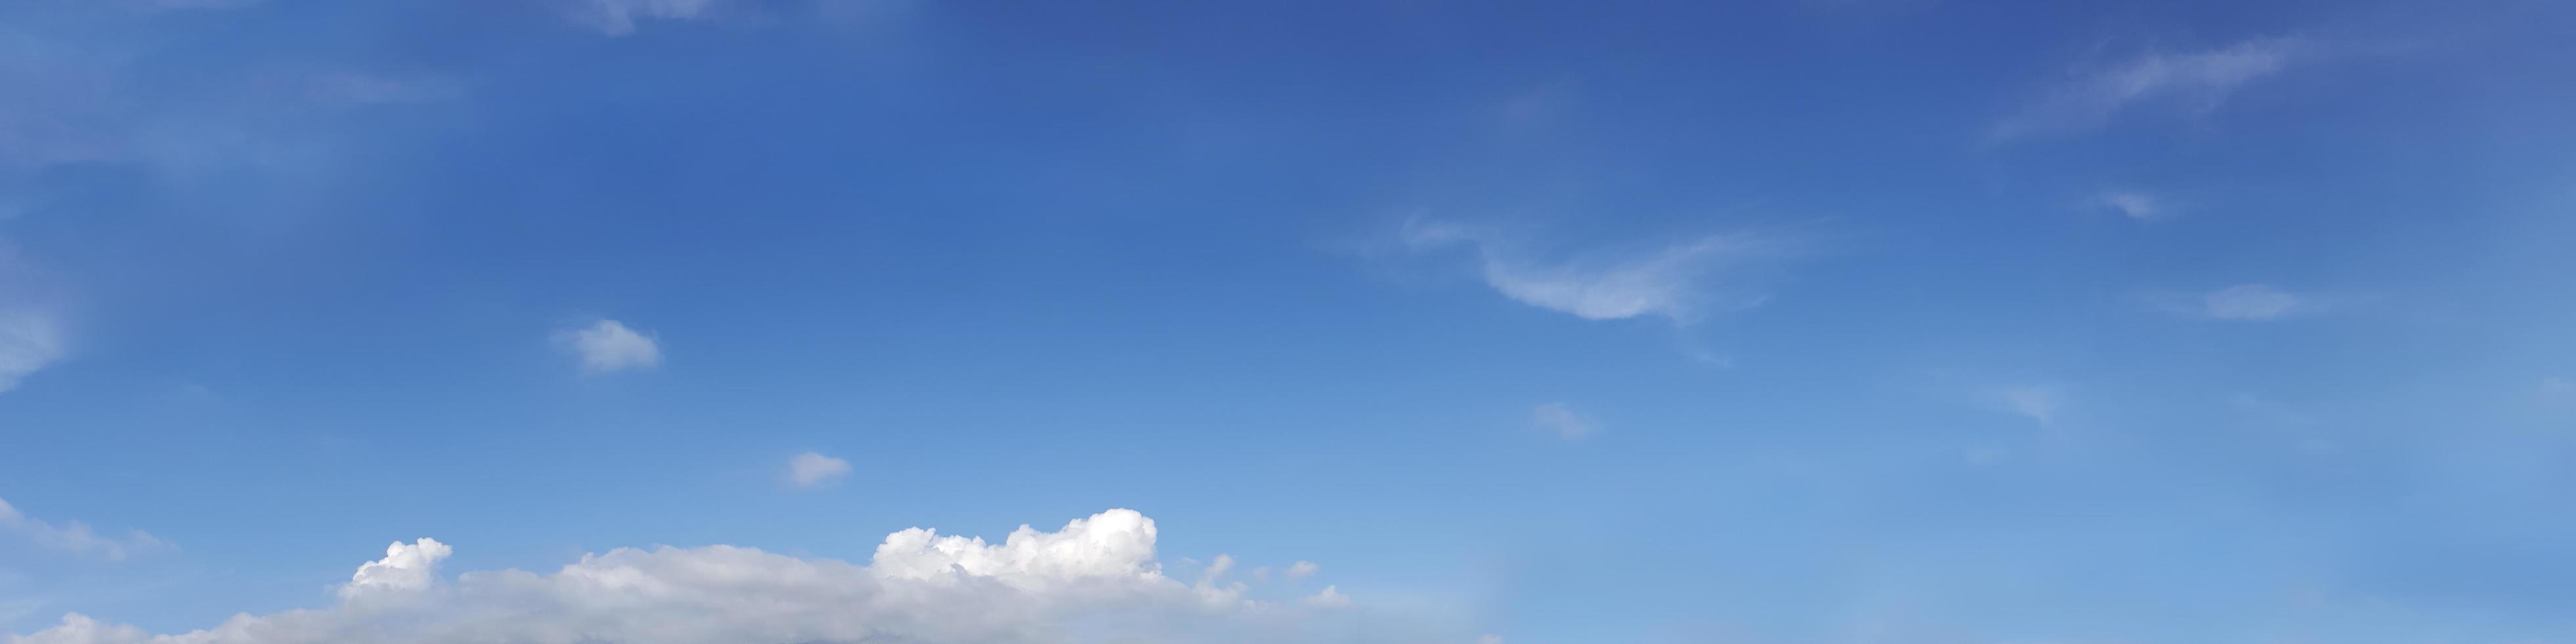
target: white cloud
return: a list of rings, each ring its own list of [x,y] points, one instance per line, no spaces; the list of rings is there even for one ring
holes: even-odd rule
[[[2229,287],[2189,298],[2168,298],[2163,301],[2163,308],[2178,315],[2211,320],[2238,321],[2268,321],[2315,313],[2324,309],[2324,303],[2312,297],[2296,295],[2266,284],[2246,284]]]
[[[2250,82],[2279,72],[2310,48],[2302,41],[2291,38],[2263,38],[2214,49],[2181,53],[2149,52],[2114,65],[2081,71],[2056,89],[1999,122],[1990,133],[1995,141],[2041,136],[2072,134],[2099,128],[2130,108],[2143,103],[2177,103],[2189,112],[2206,112],[2216,108],[2231,92]]]
[[[1349,597],[1338,592],[1337,587],[1329,585],[1315,595],[1308,597],[1305,601],[1313,605],[1323,607],[1341,607],[1350,605]]]
[[[431,566],[446,550],[431,540],[396,546],[353,578],[351,587],[379,578],[331,607],[235,617],[206,630],[159,636],[73,614],[43,632],[0,638],[8,644],[423,644],[453,642],[680,644],[769,644],[879,642],[1000,644],[1074,642],[1381,642],[1464,641],[1465,634],[1383,617],[1355,618],[1367,609],[1314,601],[1273,602],[1209,595],[1163,575],[1155,557],[1155,522],[1131,510],[1109,510],[1046,533],[1023,525],[999,545],[915,528],[888,535],[867,565],[786,556],[743,547],[620,549],[588,556],[548,574],[505,569],[440,577]],[[1349,603],[1336,589],[1327,589],[1336,604]]]
[[[78,521],[70,521],[58,526],[27,516],[0,498],[0,531],[14,532],[44,548],[86,556],[94,556],[110,560],[121,560],[133,555],[170,549],[169,544],[140,530],[134,530],[121,537],[99,535],[92,528]]]
[[[2542,403],[2559,404],[2576,403],[2576,381],[2552,376],[2554,377],[2543,377],[2535,389],[2535,394]]]
[[[1319,571],[1319,566],[1311,562],[1301,560],[1293,563],[1285,572],[1285,576],[1289,579],[1298,579],[1313,575]]]
[[[2066,405],[2066,397],[2061,388],[2047,385],[2002,387],[1994,391],[1994,396],[2006,411],[2029,418],[2044,426],[2055,425]]]
[[[655,339],[639,333],[614,320],[601,319],[589,327],[558,332],[555,337],[558,344],[568,347],[578,354],[584,372],[592,374],[658,366],[662,360],[662,354]]]
[[[1592,320],[1609,320],[1658,315],[1679,323],[1694,322],[1720,302],[1718,279],[1772,244],[1749,235],[1710,235],[1636,254],[1594,254],[1552,260],[1527,252],[1492,231],[1449,223],[1412,221],[1402,231],[1401,238],[1408,248],[1421,251],[1464,245],[1476,252],[1480,277],[1491,287],[1515,301]],[[1759,297],[1738,298],[1737,307],[1759,303]]]
[[[572,16],[576,21],[611,35],[625,35],[634,32],[638,20],[647,19],[682,20],[697,18],[708,13],[724,0],[576,0],[577,4],[572,6]]]
[[[0,393],[12,390],[27,376],[64,358],[67,352],[59,326],[52,316],[32,311],[11,311],[0,308]]]
[[[352,598],[375,592],[404,592],[428,587],[434,579],[435,564],[452,554],[452,548],[434,539],[422,538],[411,544],[395,542],[387,546],[385,558],[364,564],[352,575],[351,581],[339,590],[342,598]]]
[[[1597,422],[1576,413],[1564,403],[1548,403],[1537,406],[1533,411],[1533,423],[1540,428],[1551,432],[1566,440],[1579,440],[1598,433],[1603,430]]]
[[[805,452],[792,457],[787,464],[788,479],[797,486],[811,488],[820,486],[836,480],[848,474],[852,468],[847,461],[813,452]]]
[[[2168,214],[2167,205],[2153,195],[2143,192],[2131,190],[2109,190],[2098,196],[2098,203],[2102,206],[2129,218],[2142,221],[2150,221],[2158,219]]]

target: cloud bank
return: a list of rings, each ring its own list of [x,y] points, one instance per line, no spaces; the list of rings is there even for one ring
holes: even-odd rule
[[[475,642],[526,644],[795,644],[828,643],[989,644],[1100,642],[1471,642],[1466,632],[1437,632],[1380,621],[1335,588],[1293,601],[1246,600],[1244,584],[1218,585],[1213,578],[1189,586],[1164,575],[1156,558],[1156,523],[1134,510],[1113,509],[1044,532],[1023,525],[998,544],[914,527],[885,537],[867,565],[793,557],[733,546],[615,550],[587,556],[550,574],[503,570],[440,577],[435,568],[452,550],[431,538],[392,545],[383,559],[361,566],[332,607],[236,617],[206,630],[158,635],[72,613],[47,630],[4,638],[7,644],[412,644]]]

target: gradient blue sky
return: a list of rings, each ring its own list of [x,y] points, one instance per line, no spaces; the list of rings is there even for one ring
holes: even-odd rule
[[[341,610],[386,542],[432,537],[455,550],[416,584],[474,592],[457,571],[554,570],[616,547],[737,545],[811,561],[867,562],[887,534],[915,526],[989,538],[1129,507],[1156,521],[1159,571],[1202,592],[1239,578],[1250,601],[1313,606],[1351,624],[1314,640],[1531,643],[2576,642],[2576,87],[2576,7],[2554,2],[2001,2],[1834,0],[1703,3],[975,3],[808,0],[18,0],[0,5],[0,627],[7,642],[76,642],[65,613],[171,634],[294,609]],[[1168,641],[1223,639],[1191,621]]]

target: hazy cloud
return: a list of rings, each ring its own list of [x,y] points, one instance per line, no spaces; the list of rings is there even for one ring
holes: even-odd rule
[[[634,32],[639,20],[683,20],[697,18],[708,14],[726,0],[575,0],[570,7],[571,17],[577,22],[597,29],[609,35],[625,35]]]
[[[121,537],[101,535],[79,521],[69,521],[59,526],[27,516],[0,498],[0,531],[14,533],[44,548],[84,556],[94,556],[110,560],[121,560],[133,555],[169,549],[170,545],[140,530],[134,530]]]
[[[813,452],[806,452],[792,457],[787,464],[788,479],[796,486],[808,488],[819,487],[845,476],[851,471],[851,466],[847,461]]]
[[[2325,310],[2325,303],[2319,298],[2294,294],[2270,285],[2257,283],[2233,286],[2198,295],[2165,295],[2150,298],[2153,306],[2170,314],[2189,318],[2224,321],[2270,321],[2317,313]]]
[[[2310,48],[2296,38],[2263,38],[2208,50],[2181,52],[2148,52],[2111,65],[2081,70],[2053,90],[1996,123],[1990,135],[1998,141],[2040,136],[2073,134],[2101,127],[2122,113],[2146,104],[2166,105],[2195,114],[2214,110],[2231,92],[2255,80],[2278,73]]]
[[[1715,235],[1699,237],[1634,253],[1599,252],[1557,256],[1539,253],[1492,230],[1452,223],[1412,221],[1400,233],[1406,247],[1419,252],[1462,246],[1473,251],[1479,276],[1496,291],[1519,302],[1592,320],[1609,320],[1658,315],[1679,323],[1689,323],[1721,305],[1750,306],[1762,298],[1738,295],[1731,302],[1719,289],[1729,270],[1772,249],[1775,243],[1750,235]]]
[[[2025,385],[1996,388],[1992,394],[1995,400],[2006,411],[2029,418],[2044,426],[2054,426],[2066,405],[2066,397],[2061,387],[2050,385]]]
[[[1566,440],[1580,440],[1599,433],[1602,429],[1597,421],[1577,414],[1570,407],[1563,403],[1546,403],[1535,408],[1532,416],[1534,425],[1553,433]]]
[[[59,325],[52,316],[34,310],[14,311],[0,305],[0,393],[12,390],[26,377],[64,358],[67,352]]]
[[[2145,192],[2130,190],[2109,190],[2099,195],[2097,201],[2100,206],[2131,219],[2142,221],[2152,221],[2169,214],[2169,206],[2155,196]]]

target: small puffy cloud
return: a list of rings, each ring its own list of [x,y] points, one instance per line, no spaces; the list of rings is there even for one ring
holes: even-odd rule
[[[93,556],[109,560],[121,560],[133,555],[170,549],[169,544],[140,530],[134,530],[121,537],[101,535],[79,521],[70,521],[58,526],[28,516],[0,498],[0,531],[14,533],[44,548],[84,556]]]
[[[426,588],[435,580],[434,569],[437,562],[452,554],[452,549],[447,545],[430,538],[421,538],[410,544],[395,542],[387,546],[385,558],[364,564],[353,574],[351,581],[340,589],[340,595],[344,598],[363,596],[369,593],[410,591]]]
[[[709,14],[725,0],[574,0],[569,9],[571,19],[612,36],[619,36],[634,33],[638,20],[688,20]]]
[[[1046,532],[1023,526],[999,544],[917,528],[889,534],[866,564],[794,557],[735,546],[614,550],[585,556],[552,572],[478,571],[443,578],[433,567],[449,550],[431,539],[392,546],[385,558],[362,566],[335,606],[258,615],[242,614],[203,630],[162,636],[73,613],[52,627],[25,636],[0,636],[8,644],[277,644],[327,642],[418,644],[457,642],[680,644],[903,642],[926,644],[1031,644],[1074,641],[1195,643],[1266,642],[1276,644],[1465,641],[1464,630],[1426,627],[1354,605],[1335,588],[1303,601],[1265,602],[1208,593],[1165,576],[1155,558],[1156,524],[1133,510],[1109,510]]]
[[[2292,38],[2263,38],[2207,50],[2179,52],[2148,52],[2111,65],[2080,70],[2037,100],[2010,114],[1995,125],[1990,134],[1995,141],[2080,133],[2103,126],[2121,114],[2141,105],[2167,105],[2198,114],[2213,110],[2231,93],[2250,82],[2278,73],[2311,49],[2304,41]]]
[[[1350,605],[1349,597],[1338,592],[1337,587],[1329,585],[1316,594],[1308,597],[1304,600],[1309,604],[1321,607],[1341,607]]]
[[[1406,248],[1419,252],[1462,246],[1473,251],[1479,275],[1488,286],[1515,301],[1592,320],[1613,320],[1657,315],[1678,323],[1694,322],[1730,299],[1720,293],[1720,281],[1733,269],[1774,249],[1776,243],[1750,235],[1716,235],[1699,237],[1637,253],[1591,253],[1557,258],[1535,253],[1491,230],[1443,222],[1409,221],[1400,234]],[[1737,296],[1732,304],[1739,308],[1760,302],[1760,297]]]
[[[593,374],[656,367],[662,362],[662,354],[655,339],[637,332],[614,320],[602,319],[587,327],[558,332],[555,337],[557,343],[572,350],[579,357],[583,373]]]
[[[790,482],[799,487],[811,488],[825,485],[847,475],[853,469],[847,461],[814,452],[805,452],[792,457],[787,464],[787,475]]]
[[[1580,440],[1599,433],[1602,429],[1598,422],[1578,414],[1564,403],[1548,403],[1540,405],[1534,409],[1532,417],[1533,424],[1566,440]]]
[[[1301,560],[1293,563],[1285,572],[1285,576],[1290,579],[1298,579],[1310,576],[1319,571],[1319,566],[1311,562]]]
[[[59,325],[53,317],[36,311],[15,311],[0,309],[0,393],[12,390],[26,377],[64,358],[67,352]]]

